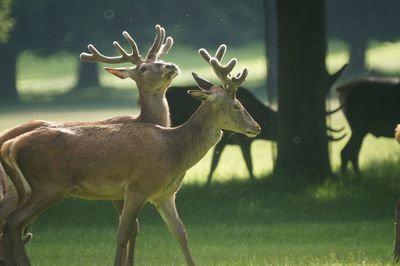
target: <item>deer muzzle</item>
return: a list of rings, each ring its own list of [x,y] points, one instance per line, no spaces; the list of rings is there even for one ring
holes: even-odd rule
[[[257,123],[256,125],[246,131],[245,135],[248,137],[254,138],[255,137],[260,134],[261,130],[261,128]]]

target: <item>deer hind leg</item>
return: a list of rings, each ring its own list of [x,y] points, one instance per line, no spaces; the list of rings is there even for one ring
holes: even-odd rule
[[[356,173],[360,173],[359,166],[359,155],[363,139],[365,137],[366,133],[361,132],[354,130],[345,148],[348,147],[347,158],[347,160],[351,162],[353,169]]]
[[[359,169],[358,158],[364,136],[365,137],[366,133],[357,131],[358,130],[353,130],[352,134],[349,140],[344,147],[341,152],[341,171],[344,173],[347,169],[347,165],[349,161],[352,163],[353,169],[356,173],[359,173]]]
[[[130,260],[129,256],[132,256],[132,263],[133,261],[133,250],[131,255],[129,249],[130,247],[134,248],[134,245],[138,231],[138,226],[131,226],[133,225],[137,225],[137,217],[141,209],[145,202],[145,198],[139,194],[131,192],[127,192],[125,196],[123,209],[120,218],[118,233],[117,246],[116,254],[115,255],[114,266],[120,266],[125,264]],[[127,245],[130,241],[133,245]],[[128,256],[125,257],[126,253]]]
[[[133,265],[134,259],[134,253],[136,238],[137,234],[139,230],[139,224],[138,219],[136,219],[132,226],[133,226],[133,231],[130,238],[128,242],[128,244],[124,251],[123,258],[123,265]],[[118,213],[120,219],[123,209],[124,205],[124,201],[122,200],[118,200],[120,201],[112,201],[113,205]]]
[[[17,265],[30,265],[29,259],[24,248],[24,241],[21,237],[23,234],[24,230],[38,215],[49,207],[60,201],[63,197],[63,193],[58,193],[53,190],[43,190],[39,189],[34,191],[31,197],[21,205],[12,213],[9,216],[6,223],[5,236],[5,243],[6,247],[5,258],[6,265],[10,264],[11,266],[14,259]]]
[[[169,197],[164,199],[160,201],[155,202],[156,207],[167,226],[169,230],[178,241],[184,254],[186,261],[188,265],[195,265],[189,248],[186,232],[185,228],[178,214],[175,203],[175,194]]]
[[[246,140],[245,142],[240,145],[241,150],[248,170],[250,175],[250,178],[252,179],[256,178],[254,176],[253,169],[251,153],[251,142],[250,142]]]

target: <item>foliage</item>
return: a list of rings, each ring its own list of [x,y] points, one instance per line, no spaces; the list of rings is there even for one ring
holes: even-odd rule
[[[14,25],[15,21],[14,20],[11,16],[12,2],[14,0],[0,0],[0,43],[6,42],[8,38],[9,33],[12,29]]]

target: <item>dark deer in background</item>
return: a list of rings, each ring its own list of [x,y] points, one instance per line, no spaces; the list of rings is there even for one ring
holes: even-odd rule
[[[251,145],[253,141],[259,139],[273,141],[277,141],[278,115],[277,111],[262,102],[246,88],[240,87],[237,92],[236,96],[246,109],[259,124],[262,130],[260,134],[254,138],[248,138],[241,134],[235,134],[229,131],[225,131],[220,142],[214,147],[212,158],[210,171],[207,180],[207,184],[210,184],[214,172],[219,162],[222,152],[227,145],[239,145],[251,179],[254,179],[253,166],[251,154]],[[181,87],[173,86],[168,90],[166,95],[170,110],[172,126],[177,126],[186,122],[198,107],[199,103],[187,95],[186,90],[196,88],[196,86],[185,86]],[[328,89],[333,85],[343,72],[347,65],[345,65],[335,73],[330,76],[330,85]],[[330,140],[334,141],[342,139],[345,135],[336,138],[328,136]],[[326,130],[336,133],[342,131],[329,128]],[[326,114],[329,115],[339,110],[340,108]]]
[[[236,94],[237,98],[259,124],[262,130],[260,134],[253,138],[249,138],[241,134],[235,134],[229,131],[225,131],[220,141],[215,147],[213,151],[211,167],[207,182],[209,184],[220,159],[221,153],[227,145],[239,145],[246,163],[247,168],[250,174],[250,178],[254,178],[251,154],[251,143],[257,139],[276,141],[277,137],[277,112],[257,99],[247,88],[240,87]],[[186,89],[194,89],[196,86],[178,87],[172,86],[167,92],[167,99],[170,108],[171,120],[172,126],[177,126],[182,124],[188,120],[200,104],[186,93]]]
[[[359,165],[358,160],[360,151],[364,137],[369,133],[377,137],[393,137],[393,130],[399,121],[400,113],[398,106],[400,102],[400,79],[394,78],[366,78],[349,82],[337,88],[343,112],[347,120],[352,132],[349,140],[341,152],[341,171],[346,173],[349,160],[355,172],[359,172]]]

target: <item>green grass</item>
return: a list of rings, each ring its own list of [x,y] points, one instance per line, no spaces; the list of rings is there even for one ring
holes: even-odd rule
[[[378,139],[368,135],[362,148],[360,161],[363,174],[343,176],[339,174],[337,179],[323,184],[300,188],[271,177],[274,146],[268,141],[256,141],[252,148],[256,181],[250,181],[239,148],[231,145],[223,153],[212,184],[209,188],[203,187],[211,158],[210,152],[194,167],[188,171],[183,187],[177,197],[177,205],[188,232],[192,252],[198,265],[392,265],[392,254],[394,205],[400,193],[399,145],[392,139]],[[27,53],[20,57],[18,83],[25,104],[0,106],[0,131],[32,119],[63,120],[96,120],[122,114],[134,114],[138,112],[135,102],[137,94],[130,81],[122,81],[104,73],[101,81],[107,88],[78,93],[69,91],[75,82],[74,69],[78,59],[67,55],[61,55],[43,60]],[[68,199],[41,215],[32,226],[34,237],[31,243],[27,246],[33,265],[112,265],[116,245],[117,217],[109,202]],[[147,205],[140,214],[140,226],[136,254],[137,265],[184,265],[183,257],[176,241],[171,237],[154,207]],[[250,66],[249,88],[262,88],[265,71],[264,53],[263,46],[254,44],[242,49],[229,49],[227,57],[237,56],[241,64]],[[180,65],[182,73],[175,85],[191,83],[190,72],[194,70],[211,79],[212,74],[193,49],[182,48],[172,51],[169,58]],[[398,44],[373,44],[366,58],[371,65],[390,74],[400,72],[396,57],[400,48]],[[331,53],[327,60],[329,69],[333,71],[341,66],[348,58],[345,45],[335,42],[330,48]],[[339,153],[349,136],[343,140],[331,144],[331,162],[336,173],[339,166]],[[338,112],[329,120],[332,127],[347,126],[342,114]]]
[[[200,265],[377,265],[392,264],[393,220],[393,209],[395,200],[398,196],[399,186],[396,176],[382,176],[371,168],[368,175],[358,179],[341,179],[311,188],[283,191],[281,183],[267,177],[253,182],[242,180],[215,183],[208,189],[195,184],[186,184],[178,195],[177,204],[182,218],[186,225],[193,255]],[[35,236],[28,248],[35,265],[111,265],[115,248],[116,218],[110,203],[67,200],[41,217],[32,227]],[[145,207],[140,216],[140,234],[138,238],[136,258],[139,265],[184,265],[183,257],[175,240],[170,236],[153,207],[149,205]],[[399,171],[394,164],[381,163],[379,167],[389,167],[398,175]]]

